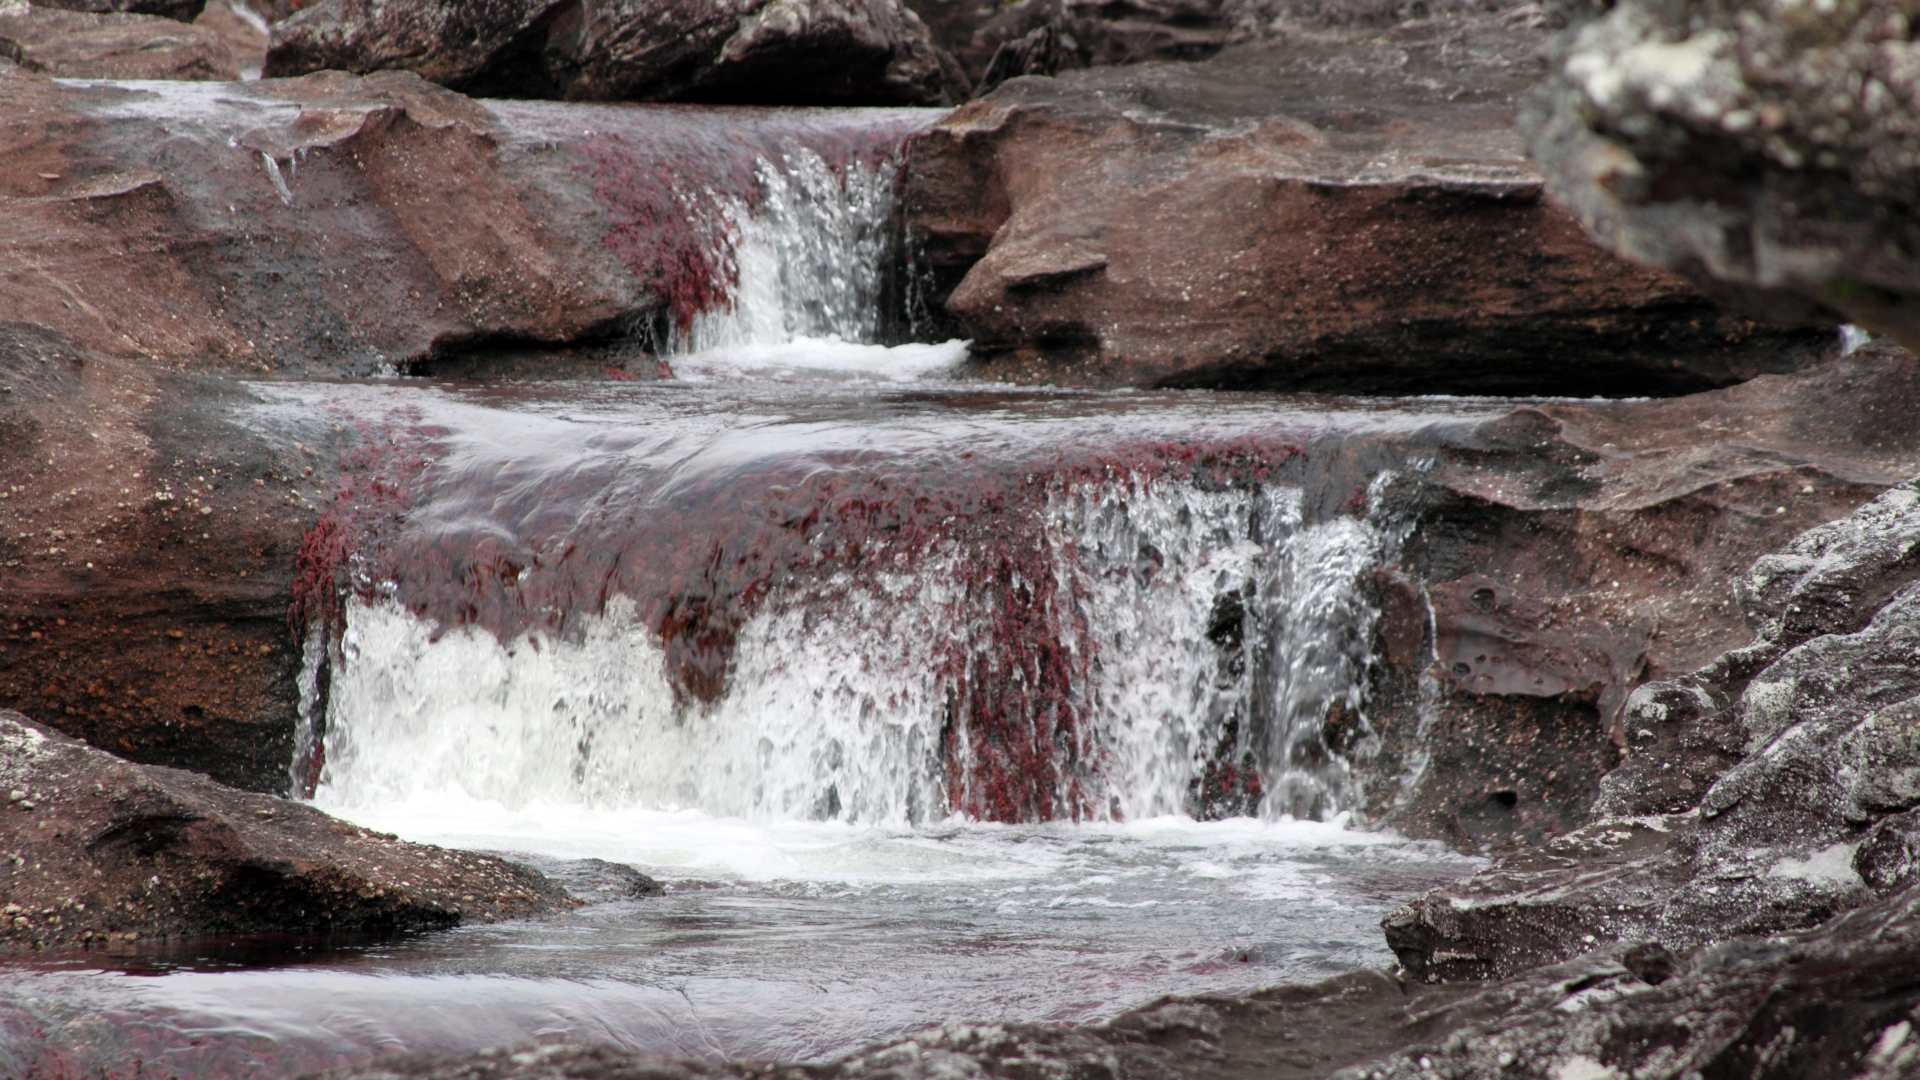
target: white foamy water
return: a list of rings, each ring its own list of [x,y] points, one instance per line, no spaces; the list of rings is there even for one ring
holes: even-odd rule
[[[505,643],[476,626],[446,631],[389,601],[351,601],[332,676],[318,804],[349,815],[403,802],[490,800],[513,810],[535,804],[662,810],[689,808],[762,822],[822,819],[889,825],[931,824],[953,815],[949,791],[974,783],[966,755],[942,751],[956,691],[947,657],[996,647],[970,628],[994,616],[958,587],[957,561],[989,557],[956,542],[892,573],[804,580],[769,598],[739,633],[724,694],[707,708],[676,703],[661,646],[622,596],[566,637],[535,631]],[[1344,763],[1304,754],[1335,698],[1357,709],[1373,614],[1358,594],[1358,580],[1379,555],[1376,532],[1353,518],[1303,526],[1298,491],[1282,488],[1203,490],[1188,482],[1115,481],[1058,495],[1046,510],[1053,571],[1077,609],[1057,624],[1065,650],[1090,654],[1093,664],[1070,696],[1084,703],[1084,757],[1097,763],[1089,801],[1095,817],[1125,820],[1195,811],[1195,786],[1225,740],[1230,761],[1248,759],[1271,791],[1268,816],[1325,817],[1343,808]],[[1229,642],[1208,636],[1224,598],[1242,609]]]

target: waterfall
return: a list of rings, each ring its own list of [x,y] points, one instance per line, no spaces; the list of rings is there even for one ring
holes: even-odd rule
[[[565,635],[534,629],[505,642],[477,625],[445,631],[390,599],[353,600],[331,681],[320,802],[343,808],[455,793],[519,807],[533,802],[701,810],[759,820],[822,819],[917,825],[959,813],[993,817],[992,792],[1037,781],[1008,767],[1055,772],[1042,780],[1059,816],[1110,818],[1243,812],[1325,817],[1346,804],[1345,763],[1327,756],[1318,731],[1334,702],[1357,712],[1372,616],[1358,588],[1378,549],[1377,535],[1355,518],[1304,525],[1297,489],[1206,490],[1188,482],[1126,480],[1054,495],[1042,509],[1044,558],[1059,616],[1026,625],[1033,639],[1011,642],[991,632],[1004,600],[970,587],[966,568],[997,557],[962,540],[939,545],[916,563],[873,574],[842,572],[794,583],[766,601],[739,631],[725,691],[709,705],[687,709],[675,696],[660,641],[624,596]],[[1023,678],[1007,657],[1022,650],[1067,656],[1066,684],[1047,688],[1040,706],[1071,712],[1072,722],[1050,732],[1046,762],[990,760],[954,703],[962,681]]]
[[[309,639],[295,787],[336,810],[451,797],[525,806],[688,808],[764,821],[818,819],[914,826],[954,817],[1001,821],[1133,819],[1164,815],[1328,818],[1356,803],[1348,761],[1368,747],[1362,702],[1374,617],[1364,585],[1386,542],[1360,517],[1309,520],[1294,465],[1304,451],[1263,416],[1222,431],[1215,410],[1163,409],[1136,431],[1106,406],[1038,395],[1027,412],[984,402],[914,414],[833,379],[913,380],[953,365],[965,344],[877,345],[896,159],[876,152],[830,157],[789,138],[757,150],[751,186],[674,195],[685,214],[710,213],[664,239],[655,188],[631,184],[637,247],[700,242],[727,295],[687,317],[667,353],[679,380],[777,388],[805,375],[805,390],[771,392],[689,387],[580,392],[563,412],[542,398],[478,409],[449,393],[411,407],[418,431],[373,441],[399,450],[407,468],[363,489],[402,493],[368,533],[350,510],[325,523],[327,551],[352,552],[352,566],[333,568],[341,618]],[[609,149],[599,167],[618,179],[645,173]],[[1341,728],[1342,754],[1329,750],[1328,724]],[[541,114],[515,105],[523,127]]]

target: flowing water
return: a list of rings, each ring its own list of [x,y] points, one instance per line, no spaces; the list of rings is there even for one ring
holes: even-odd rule
[[[215,942],[47,957],[12,969],[0,995],[0,1075],[287,1075],[400,1050],[463,1050],[533,1039],[588,1038],[681,1055],[821,1059],[943,1020],[1097,1021],[1167,993],[1231,992],[1391,962],[1376,921],[1400,899],[1472,870],[1474,861],[1359,827],[1351,812],[1365,788],[1407,781],[1370,767],[1365,691],[1375,615],[1367,585],[1414,524],[1391,496],[1419,468],[1419,433],[1492,416],[1493,403],[1021,389],[965,381],[963,342],[884,345],[888,270],[893,158],[832,159],[796,143],[753,159],[753,197],[692,194],[725,299],[643,332],[671,377],[657,382],[478,384],[411,379],[259,384],[242,420],[268,437],[342,453],[341,493],[304,551],[295,606],[309,628],[301,740],[288,785],[334,814],[414,840],[518,854],[595,901],[560,918],[402,938]],[[625,898],[594,859],[634,866],[667,884],[664,897]],[[558,120],[559,106],[500,106],[524,128]]]

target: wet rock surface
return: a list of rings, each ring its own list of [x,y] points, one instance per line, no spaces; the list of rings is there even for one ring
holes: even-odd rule
[[[1765,326],[1725,313],[1680,277],[1631,265],[1592,244],[1574,217],[1547,200],[1511,126],[1514,107],[1539,74],[1533,54],[1545,37],[1537,9],[1516,8],[1316,31],[1299,30],[1198,63],[1152,64],[1013,80],[955,113],[914,142],[904,193],[905,218],[921,253],[921,287],[973,342],[977,372],[998,379],[1105,386],[1192,386],[1384,392],[1460,392],[1640,395],[1692,392],[1802,365],[1826,343],[1822,332]]]
[[[675,0],[638,0],[585,4],[572,0],[499,0],[479,4],[432,0],[377,4],[356,0],[325,0],[275,25],[264,71],[267,76],[294,76],[331,68],[359,73],[400,69],[474,95],[578,100],[688,101],[762,104],[948,105],[966,96],[966,82],[956,62],[933,44],[923,23],[898,0],[761,0],[716,4]]]
[[[953,1024],[866,1049],[830,1063],[799,1065],[752,1062],[712,1063],[625,1052],[612,1047],[568,1044],[507,1048],[474,1055],[393,1057],[368,1066],[320,1074],[332,1078],[513,1078],[662,1078],[738,1077],[742,1080],[860,1080],[882,1076],[910,1080],[957,1076],[1016,1078],[1036,1075],[1113,1077],[1117,1080],[1171,1080],[1183,1077],[1264,1077],[1303,1080],[1404,1047],[1430,1025],[1426,1016],[1469,994],[1460,988],[1411,985],[1379,971],[1359,971],[1310,985],[1277,988],[1244,997],[1169,998],[1129,1012],[1104,1025],[1066,1028],[1027,1024]]]
[[[1814,10],[1787,3],[1751,5],[1629,3],[1567,7],[1576,20],[1555,47],[1550,77],[1529,104],[1524,126],[1553,193],[1576,211],[1598,240],[1634,259],[1683,271],[1749,309],[1863,324],[1912,344],[1920,334],[1920,309],[1915,302],[1915,150],[1917,57],[1906,4],[1855,1]]]
[[[61,10],[16,0],[0,4],[0,58],[11,59],[25,71],[60,78],[235,80],[241,76],[232,52],[217,33],[202,27],[152,15]]]
[[[1399,557],[1375,581],[1376,659],[1359,727],[1348,717],[1329,717],[1328,741],[1367,777],[1362,808],[1372,821],[1469,850],[1539,844],[1587,824],[1601,779],[1625,760],[1630,773],[1641,759],[1640,727],[1627,716],[1628,695],[1644,682],[1677,679],[1754,640],[1747,616],[1731,591],[1758,558],[1920,471],[1920,432],[1899,402],[1917,391],[1915,361],[1901,350],[1877,347],[1789,376],[1767,376],[1727,390],[1658,401],[1531,405],[1438,443],[1345,448],[1357,473],[1391,467],[1406,479],[1377,496],[1375,513],[1417,520]],[[1676,763],[1659,781],[1670,786],[1694,774],[1695,798],[1710,780]],[[1608,811],[1602,813],[1681,813],[1693,800]]]
[[[1501,976],[1582,953],[1598,942],[1656,941],[1676,953],[1743,935],[1773,934],[1808,927],[1913,886],[1911,810],[1916,806],[1913,718],[1920,682],[1913,660],[1920,645],[1920,486],[1897,485],[1846,519],[1814,528],[1755,564],[1736,590],[1756,638],[1686,677],[1640,686],[1622,716],[1632,756],[1601,783],[1595,822],[1534,852],[1504,862],[1466,882],[1435,891],[1387,917],[1387,936],[1408,969],[1430,979]]]
[[[412,844],[336,820],[302,803],[234,790],[184,770],[131,764],[8,711],[0,713],[0,893],[5,899],[0,945],[16,951],[162,938],[273,931],[426,929],[555,911],[565,894],[535,871],[496,858]]]

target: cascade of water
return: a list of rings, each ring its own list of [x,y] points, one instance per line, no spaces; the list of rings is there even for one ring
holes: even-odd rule
[[[1166,479],[1117,481],[1056,493],[1043,508],[1043,568],[1053,582],[1009,580],[1008,591],[1050,596],[1054,617],[1017,626],[1033,640],[1011,641],[1002,632],[1009,595],[968,568],[994,564],[995,554],[958,539],[884,572],[795,579],[739,630],[725,691],[707,708],[677,704],[659,642],[622,597],[570,637],[532,630],[505,644],[475,626],[445,632],[387,599],[351,603],[332,685],[319,801],[343,809],[453,793],[520,806],[536,802],[703,810],[758,819],[826,818],[898,824],[932,821],[956,812],[978,817],[1206,815],[1265,810],[1323,818],[1344,804],[1343,764],[1326,753],[1320,729],[1331,706],[1357,710],[1371,620],[1358,580],[1378,553],[1375,532],[1353,518],[1303,526],[1298,491],[1278,486],[1219,490]],[[1007,731],[1037,732],[1037,752],[1009,752]],[[1005,706],[1010,684],[1025,684],[1021,710]],[[1045,653],[1062,659],[1050,666],[1022,659]]]
[[[829,338],[847,342],[872,342],[878,326],[881,277],[890,239],[885,226],[892,212],[895,160],[847,161],[836,169],[812,149],[790,144],[774,160],[760,159],[755,171],[758,189],[753,204],[731,200],[721,208],[725,226],[713,231],[714,243],[724,246],[715,259],[734,281],[724,305],[696,316],[688,333],[675,338],[674,351],[686,355],[747,346],[785,344],[797,338]]]

